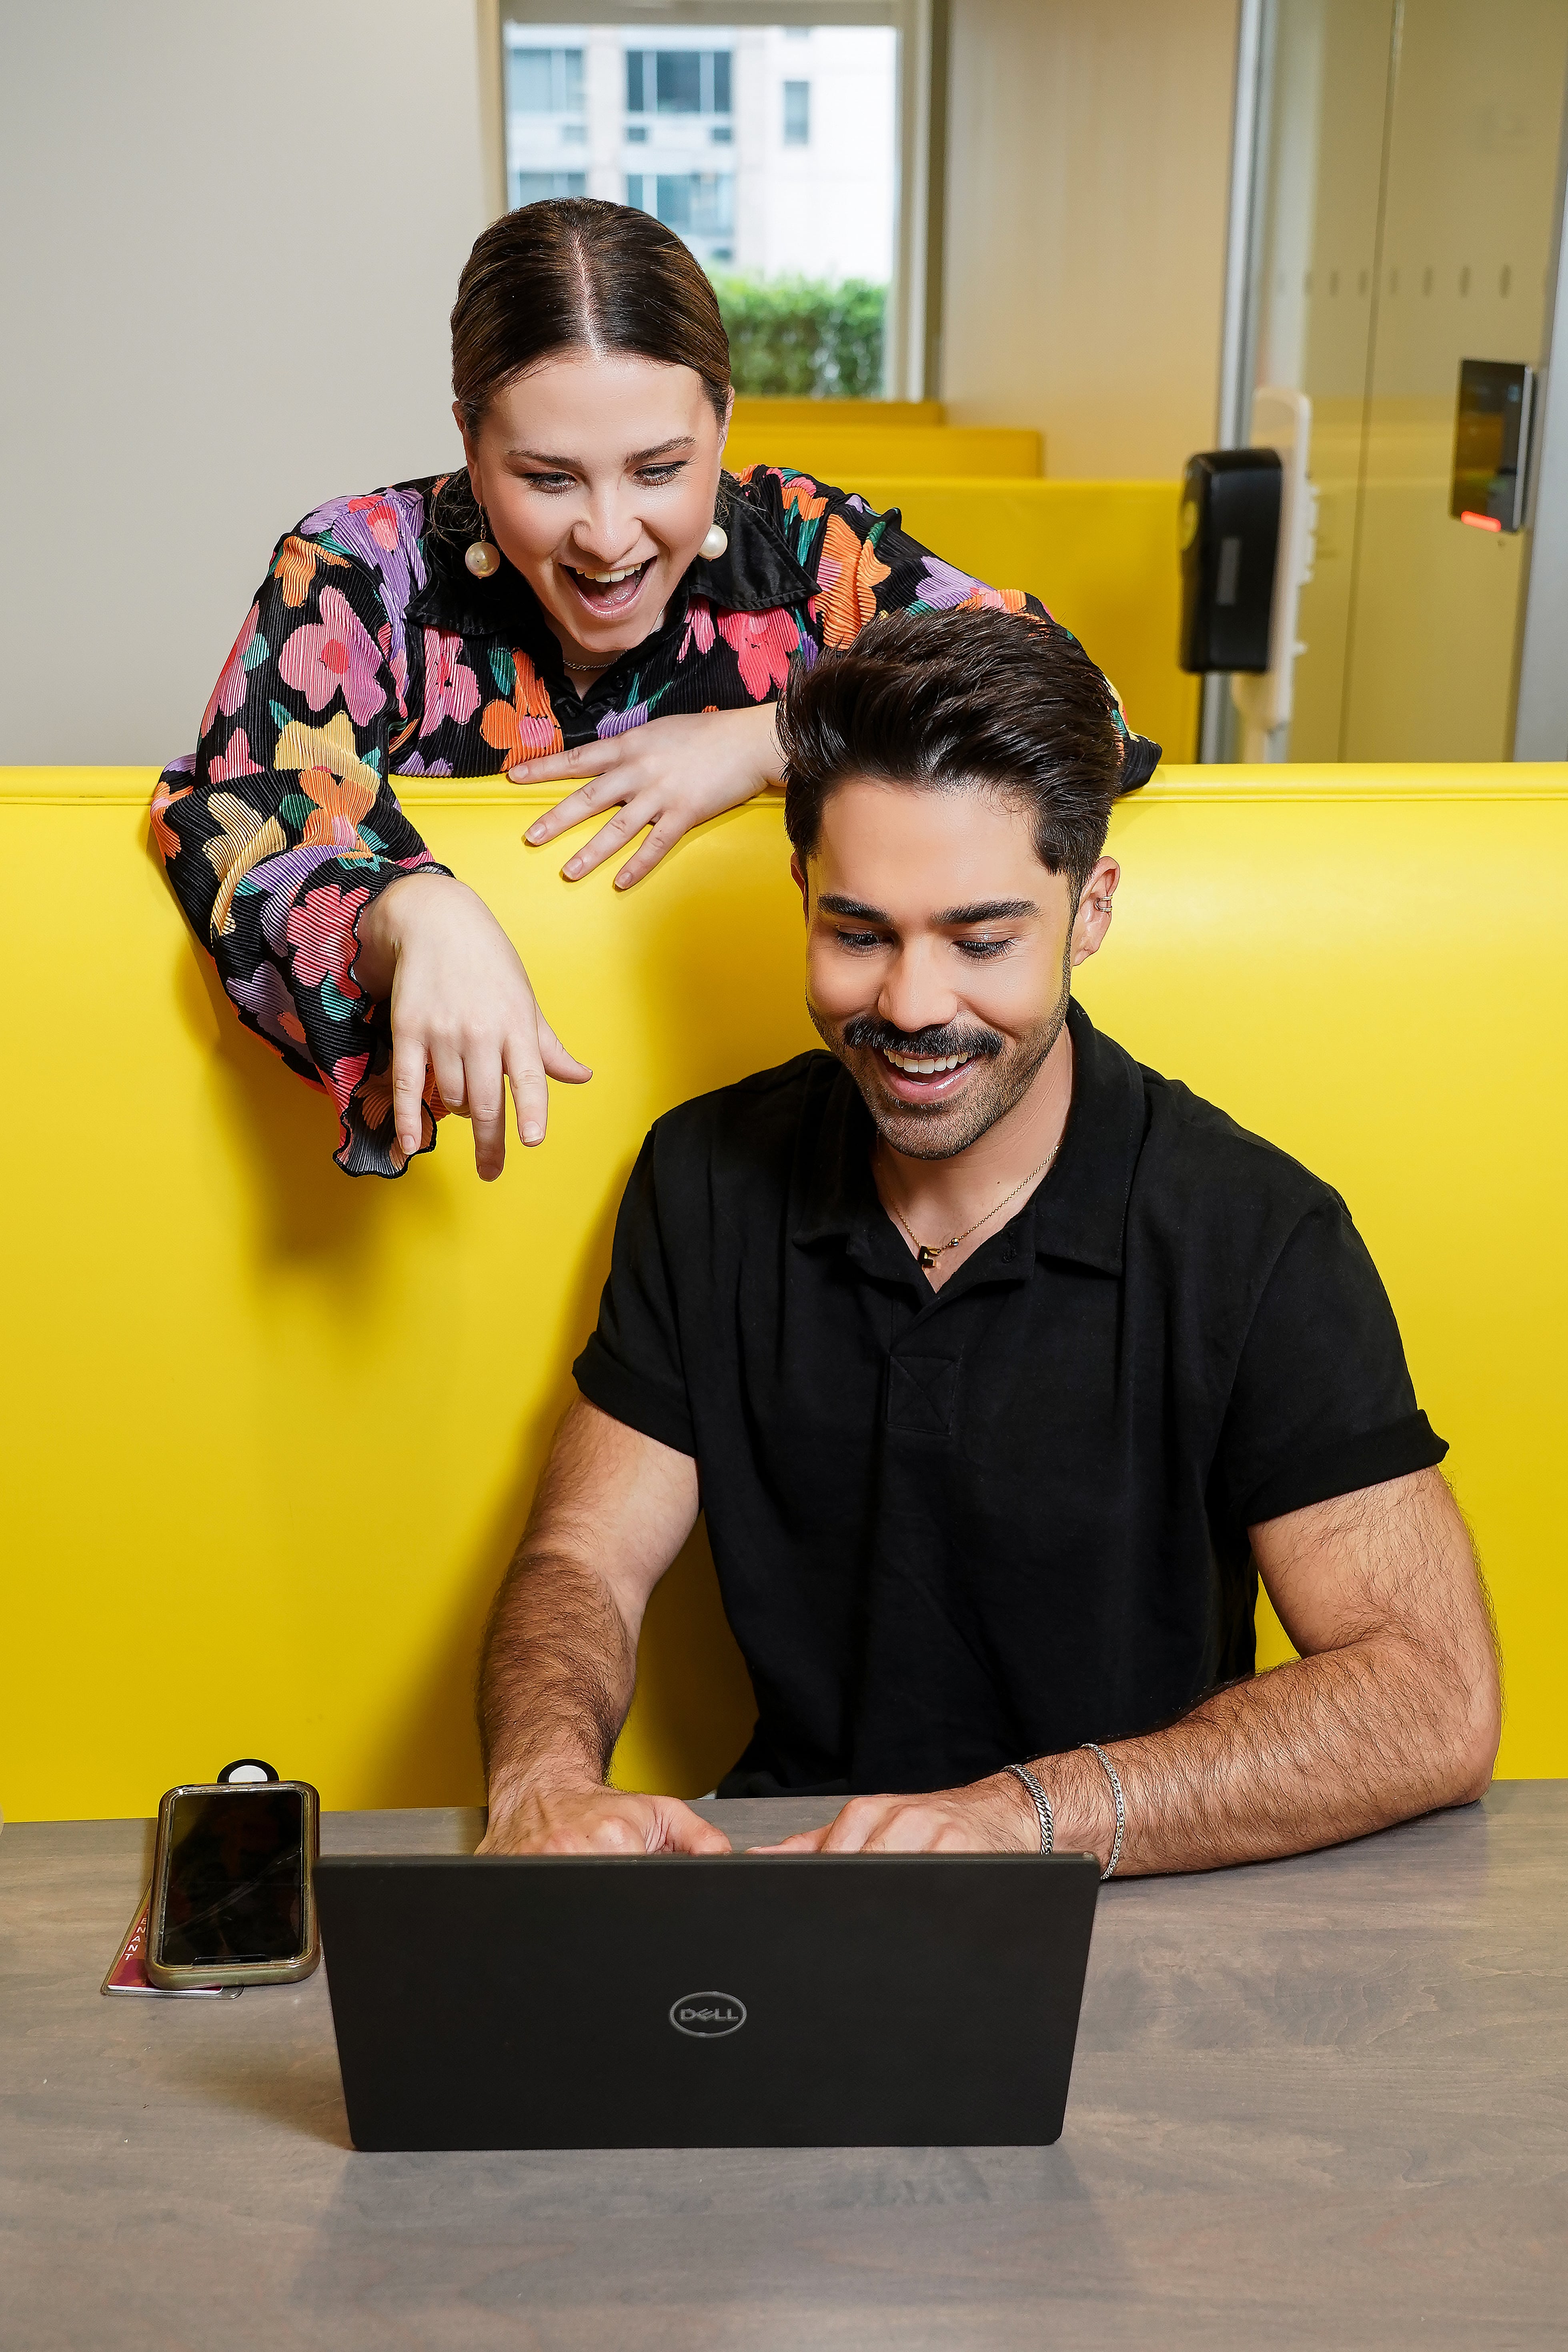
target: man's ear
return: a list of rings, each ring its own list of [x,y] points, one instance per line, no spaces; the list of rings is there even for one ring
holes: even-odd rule
[[[1074,920],[1071,947],[1071,962],[1076,967],[1099,950],[1110,928],[1112,899],[1120,879],[1120,865],[1115,859],[1103,855],[1097,862],[1086,882]]]
[[[806,874],[798,854],[792,854],[790,868],[791,875],[801,896],[804,916],[809,923],[809,887]]]

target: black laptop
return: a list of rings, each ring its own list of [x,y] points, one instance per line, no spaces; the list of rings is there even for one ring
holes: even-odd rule
[[[1099,1880],[1093,1856],[734,1856],[708,1858],[329,1858],[316,1866],[322,1940],[351,2133],[363,2150],[871,2145],[1046,2145],[1061,2134]]]

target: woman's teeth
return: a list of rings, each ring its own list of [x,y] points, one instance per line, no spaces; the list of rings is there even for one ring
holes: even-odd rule
[[[884,1056],[891,1065],[907,1075],[922,1076],[939,1075],[958,1067],[969,1059],[970,1055],[952,1055],[938,1058],[908,1056],[882,1048]]]
[[[579,571],[577,577],[603,584],[617,583],[635,575],[646,567],[641,564],[626,569],[603,572],[594,572]]]

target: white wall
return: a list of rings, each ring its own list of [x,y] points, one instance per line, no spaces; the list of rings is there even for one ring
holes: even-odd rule
[[[192,748],[202,709],[279,533],[323,498],[448,465],[458,449],[448,410],[447,316],[468,248],[488,216],[475,0],[7,0],[0,9],[0,463],[5,527],[0,581],[0,762],[152,762]]]
[[[1047,436],[1047,471],[1053,476],[1175,478],[1188,454],[1212,446],[1215,436],[1237,0],[952,0],[942,383],[952,422],[1037,426]]]

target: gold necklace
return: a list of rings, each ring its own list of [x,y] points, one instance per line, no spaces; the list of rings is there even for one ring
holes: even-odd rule
[[[1059,1140],[1042,1162],[969,1227],[941,1244],[921,1243],[910,1228],[896,1205],[890,1203],[894,1218],[916,1251],[918,1263],[922,1269],[928,1269],[936,1264],[942,1255],[957,1246],[997,1213],[999,1210],[1050,1168],[1060,1148]]]

